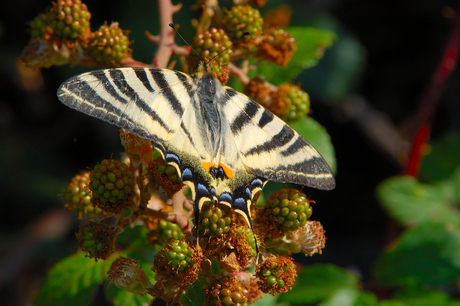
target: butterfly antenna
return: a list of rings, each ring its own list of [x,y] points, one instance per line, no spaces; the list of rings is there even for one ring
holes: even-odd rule
[[[228,47],[224,49],[224,50],[220,52],[209,60],[210,63],[214,58],[215,58],[222,54],[224,52],[233,47],[234,43],[235,44],[239,41],[244,37],[250,34],[249,32],[246,32],[244,33],[234,42]]]
[[[204,61],[204,60],[196,50],[183,38],[175,27],[171,22],[169,25],[175,32],[184,42],[187,46],[191,48],[191,49],[200,59],[200,60]]]

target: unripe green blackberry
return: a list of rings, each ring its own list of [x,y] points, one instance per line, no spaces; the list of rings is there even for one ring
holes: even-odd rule
[[[275,217],[277,226],[284,231],[294,231],[305,225],[312,212],[308,199],[305,194],[295,189],[285,188],[271,194],[269,199],[265,202],[265,213],[266,213]]]
[[[113,252],[114,248],[114,243],[115,235],[113,229],[105,225],[91,221],[88,221],[80,226],[79,230],[76,234],[79,244],[80,249],[88,253],[87,256],[91,258],[100,259],[105,259]]]
[[[287,120],[294,120],[303,117],[307,115],[309,111],[310,103],[309,95],[298,86],[291,84],[284,84],[279,87],[279,93],[281,97],[285,100],[288,108],[288,113]]]
[[[148,172],[150,177],[149,181],[153,186],[151,187],[155,189],[160,187],[171,197],[177,192],[181,190],[184,186],[175,167],[171,165],[166,164],[162,157],[158,157],[149,163]]]
[[[234,305],[243,306],[248,306],[248,290],[242,286],[240,282],[233,276],[231,279],[222,283],[218,280],[206,289],[206,305],[217,306],[223,305],[228,306]]]
[[[288,257],[275,257],[275,256],[267,259],[259,264],[256,269],[256,275],[259,279],[258,284],[262,292],[271,294],[272,295],[277,295],[275,294],[289,291],[292,287],[297,277],[297,273],[292,258]]]
[[[250,255],[254,257],[258,256],[257,255],[256,241],[253,233],[251,229],[252,228],[239,226],[234,234],[236,236],[245,237],[246,240],[250,247]]]
[[[254,41],[261,32],[262,30],[263,20],[258,10],[248,5],[234,5],[229,12],[227,9],[223,22],[223,27],[225,30],[233,40],[239,39],[245,32],[250,33],[242,39],[236,43],[237,47],[243,47],[247,48],[251,47],[254,43]]]
[[[206,236],[220,236],[224,234],[229,232],[231,223],[230,212],[226,206],[220,205],[215,201],[211,201],[203,205],[200,214],[200,220],[198,226],[199,232]]]
[[[158,223],[156,224],[156,228],[148,233],[148,238],[156,248],[160,248],[164,247],[169,243],[174,240],[179,240],[183,235],[183,234],[179,226],[175,223],[170,222],[165,220],[158,220]]]
[[[50,11],[52,17],[49,21],[49,26],[54,30],[54,34],[60,37],[70,39],[76,39],[78,35],[83,35],[85,32],[90,31],[90,21],[91,15],[87,8],[87,6],[79,0],[58,0],[53,6]]]
[[[197,252],[194,245],[189,244],[183,239],[181,240],[174,240],[168,245],[162,249],[155,255],[152,269],[157,275],[157,277],[161,277],[172,283],[179,284],[184,287],[193,283],[198,276],[198,269],[201,258],[201,253]]]
[[[58,0],[57,2],[53,2],[53,5],[47,13],[37,16],[31,23],[32,37],[42,37],[47,40],[51,39],[62,40],[62,39],[75,40],[79,36],[85,36],[89,34],[90,30],[90,22],[91,14],[88,10],[86,5],[79,0]]]
[[[264,32],[262,40],[257,47],[257,51],[256,56],[267,59],[272,62],[285,67],[290,60],[292,56],[297,49],[295,43],[295,39],[287,32],[282,29],[278,28],[269,28]]]
[[[225,66],[229,64],[233,51],[230,47],[232,43],[230,39],[223,29],[219,28],[211,28],[201,33],[196,35],[192,46],[201,57],[201,58],[209,60],[214,57],[221,52],[223,52],[216,58],[210,63],[213,67],[213,71],[218,76],[222,74],[221,66]],[[196,57],[196,55],[191,53],[189,57],[189,64],[194,68],[198,63]]]
[[[127,165],[117,160],[106,159],[99,164],[95,166],[90,175],[90,179],[91,179],[89,187],[93,194],[92,203],[103,210],[117,214],[121,212],[125,208],[131,206],[134,192],[134,179],[133,174]]]
[[[128,31],[123,31],[119,26],[118,22],[113,22],[109,27],[106,23],[100,27],[97,31],[93,32],[88,47],[88,54],[101,66],[116,66],[123,59],[131,56],[132,51],[129,47],[130,43],[128,35]]]
[[[175,167],[171,165],[167,164],[161,164],[156,167],[158,171],[165,174],[171,182],[176,183],[180,183],[181,181],[180,177],[179,176]]]
[[[83,171],[79,174],[75,175],[67,186],[64,194],[63,195],[66,204],[65,205],[69,210],[77,215],[78,219],[82,219],[84,217],[93,217],[97,214],[102,213],[102,210],[98,208],[93,206],[91,203],[92,194],[89,188],[90,180],[90,171]]]
[[[43,14],[40,14],[34,18],[31,22],[30,24],[31,30],[31,36],[36,38],[44,36],[47,31],[48,23],[48,19],[47,15]]]

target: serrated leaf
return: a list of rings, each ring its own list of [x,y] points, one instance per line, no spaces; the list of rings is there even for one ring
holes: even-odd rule
[[[206,297],[205,294],[204,290],[204,286],[208,284],[205,278],[203,277],[199,277],[193,284],[186,289],[186,293],[182,295],[180,301],[182,306],[200,306],[204,305]]]
[[[441,180],[449,178],[453,173],[455,168],[460,165],[460,135],[457,133],[450,133],[431,143],[432,149],[431,153],[426,156],[425,157],[422,163],[420,173],[426,179],[432,181]]]
[[[262,75],[271,83],[277,85],[291,81],[302,71],[317,64],[318,60],[322,58],[325,49],[330,48],[337,37],[332,31],[325,30],[309,27],[290,27],[285,30],[294,37],[297,45],[297,50],[286,67],[282,67],[278,65],[264,61],[258,63],[256,69],[250,75]]]
[[[334,150],[330,137],[325,128],[318,123],[317,121],[310,117],[305,117],[307,118],[302,118],[295,121],[289,122],[289,125],[305,138],[308,142],[314,146],[327,162],[334,173],[336,172],[336,162]]]
[[[455,208],[451,206],[449,194],[445,194],[445,189],[435,186],[419,183],[415,178],[407,176],[400,176],[388,179],[381,184],[378,188],[378,195],[380,200],[392,217],[402,224],[409,227],[420,225],[429,222],[435,222],[443,224],[453,224],[460,227],[460,214]]]
[[[319,264],[309,267],[305,267],[299,275],[295,285],[294,286],[291,291],[281,295],[279,300],[293,304],[303,304],[316,303],[330,298],[339,290],[354,290],[358,288],[359,282],[357,276],[350,272],[336,266],[329,264]]]
[[[97,286],[102,283],[106,269],[106,262],[101,260],[97,262],[93,259],[86,258],[84,252],[79,252],[62,260],[50,269],[34,301],[34,305],[64,305],[68,306],[77,305],[87,305],[91,304],[94,292]]]
[[[449,227],[439,224],[425,224],[413,229],[407,230],[401,235],[399,240],[395,246],[380,258],[375,266],[375,272],[376,284],[380,286],[418,286],[426,284],[431,285],[454,285],[460,274],[460,231],[453,227]]]

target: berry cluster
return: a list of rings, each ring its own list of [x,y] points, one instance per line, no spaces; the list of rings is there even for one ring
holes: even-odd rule
[[[154,229],[150,231],[147,235],[148,240],[157,248],[160,247],[165,247],[166,245],[174,240],[178,240],[183,236],[182,232],[180,228],[177,224],[165,220],[156,220],[155,224]]]
[[[59,40],[66,39],[75,40],[79,36],[90,33],[90,24],[91,14],[88,10],[86,4],[82,3],[81,0],[58,0],[57,2],[53,2],[53,5],[47,13],[38,15],[31,23],[31,29],[32,37],[43,37],[47,40]]]
[[[187,242],[183,239],[179,240],[174,240],[168,245],[162,249],[155,255],[154,262],[152,269],[153,271],[166,280],[175,284],[179,284],[182,286],[187,286],[193,283],[198,276],[197,274],[199,261],[201,257],[199,252],[196,252],[195,247]]]
[[[256,270],[256,274],[259,279],[258,283],[261,289],[264,293],[268,293],[272,295],[289,291],[292,287],[295,281],[297,274],[293,260],[289,257],[271,257],[266,260],[258,265]]]
[[[229,64],[233,51],[230,47],[232,43],[230,39],[223,29],[219,28],[211,28],[195,36],[194,41],[192,46],[195,50],[202,58],[209,59],[215,58],[211,63],[213,71],[222,83],[225,84],[228,79],[228,74],[223,68]],[[189,58],[189,64],[194,68],[197,64],[195,54],[190,53]],[[220,55],[216,58],[219,53]]]
[[[287,105],[288,113],[287,120],[293,120],[304,117],[308,114],[310,105],[309,95],[298,86],[291,84],[284,84],[279,87],[279,94],[281,99],[285,101]]]
[[[100,27],[97,31],[93,32],[87,50],[88,54],[102,67],[114,66],[123,59],[131,56],[132,51],[129,47],[130,43],[128,36],[128,31],[123,31],[119,26],[118,22],[113,22],[109,27],[106,23]]]
[[[200,221],[198,227],[199,232],[206,236],[220,236],[224,234],[229,232],[231,223],[230,212],[226,206],[220,205],[219,206],[217,202],[213,201],[203,205],[200,215]]]
[[[92,194],[89,188],[90,180],[90,171],[83,171],[79,174],[75,175],[67,186],[64,194],[63,195],[65,202],[66,207],[72,212],[76,214],[79,219],[81,219],[84,217],[93,217],[102,212],[99,208],[93,206],[91,203]]]
[[[250,253],[251,257],[255,258],[257,256],[257,252],[259,245],[259,241],[256,241],[256,239],[253,232],[252,231],[249,227],[245,227],[239,226],[236,230],[234,234],[235,236],[240,237],[244,237],[250,248]],[[256,244],[257,242],[257,246],[256,248]]]
[[[248,32],[249,34],[244,38],[236,43],[236,47],[243,48],[248,48],[254,45],[256,39],[262,31],[263,20],[258,10],[248,5],[234,5],[230,11],[225,12],[226,14],[223,20],[223,27],[233,40],[236,40],[242,37],[244,33]]]
[[[264,32],[262,40],[258,45],[257,56],[268,59],[268,60],[277,64],[285,67],[290,60],[292,56],[297,49],[294,38],[287,32],[282,29],[270,28]]]
[[[225,305],[235,305],[248,306],[248,290],[242,286],[240,282],[234,277],[222,283],[217,281],[211,285],[206,289],[206,305],[216,306]]]
[[[96,223],[92,221],[88,221],[80,226],[79,230],[76,234],[79,244],[80,249],[88,253],[87,256],[91,258],[100,259],[105,259],[113,252],[114,248],[115,234],[112,228],[100,223]]]
[[[132,205],[134,182],[133,174],[127,165],[117,160],[107,159],[95,166],[90,175],[90,179],[91,179],[89,187],[93,194],[92,203],[103,210],[109,212],[116,214],[120,213],[123,209]]]
[[[271,216],[273,221],[274,220],[277,227],[284,231],[295,231],[300,227],[304,226],[311,215],[312,211],[307,198],[305,194],[295,189],[285,188],[271,194],[270,198],[266,201],[265,206],[264,213]]]
[[[181,190],[184,186],[175,167],[167,164],[161,157],[158,157],[149,164],[148,171],[150,179],[150,184],[155,185],[154,188],[160,187],[171,197],[177,192]]]

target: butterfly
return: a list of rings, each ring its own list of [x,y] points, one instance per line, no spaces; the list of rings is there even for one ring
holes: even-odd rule
[[[153,145],[162,155],[165,161],[176,168],[182,180],[192,191],[195,221],[196,225],[203,205],[206,201],[217,201],[228,206],[244,217],[248,225],[253,228],[250,209],[253,197],[269,180],[292,183],[327,190],[335,188],[335,180],[327,163],[308,142],[281,119],[245,95],[227,86],[222,85],[213,75],[211,66],[203,61],[192,76],[173,70],[154,68],[118,68],[93,71],[70,78],[60,86],[57,95],[61,102],[70,107],[86,114],[103,120],[151,141]]]

